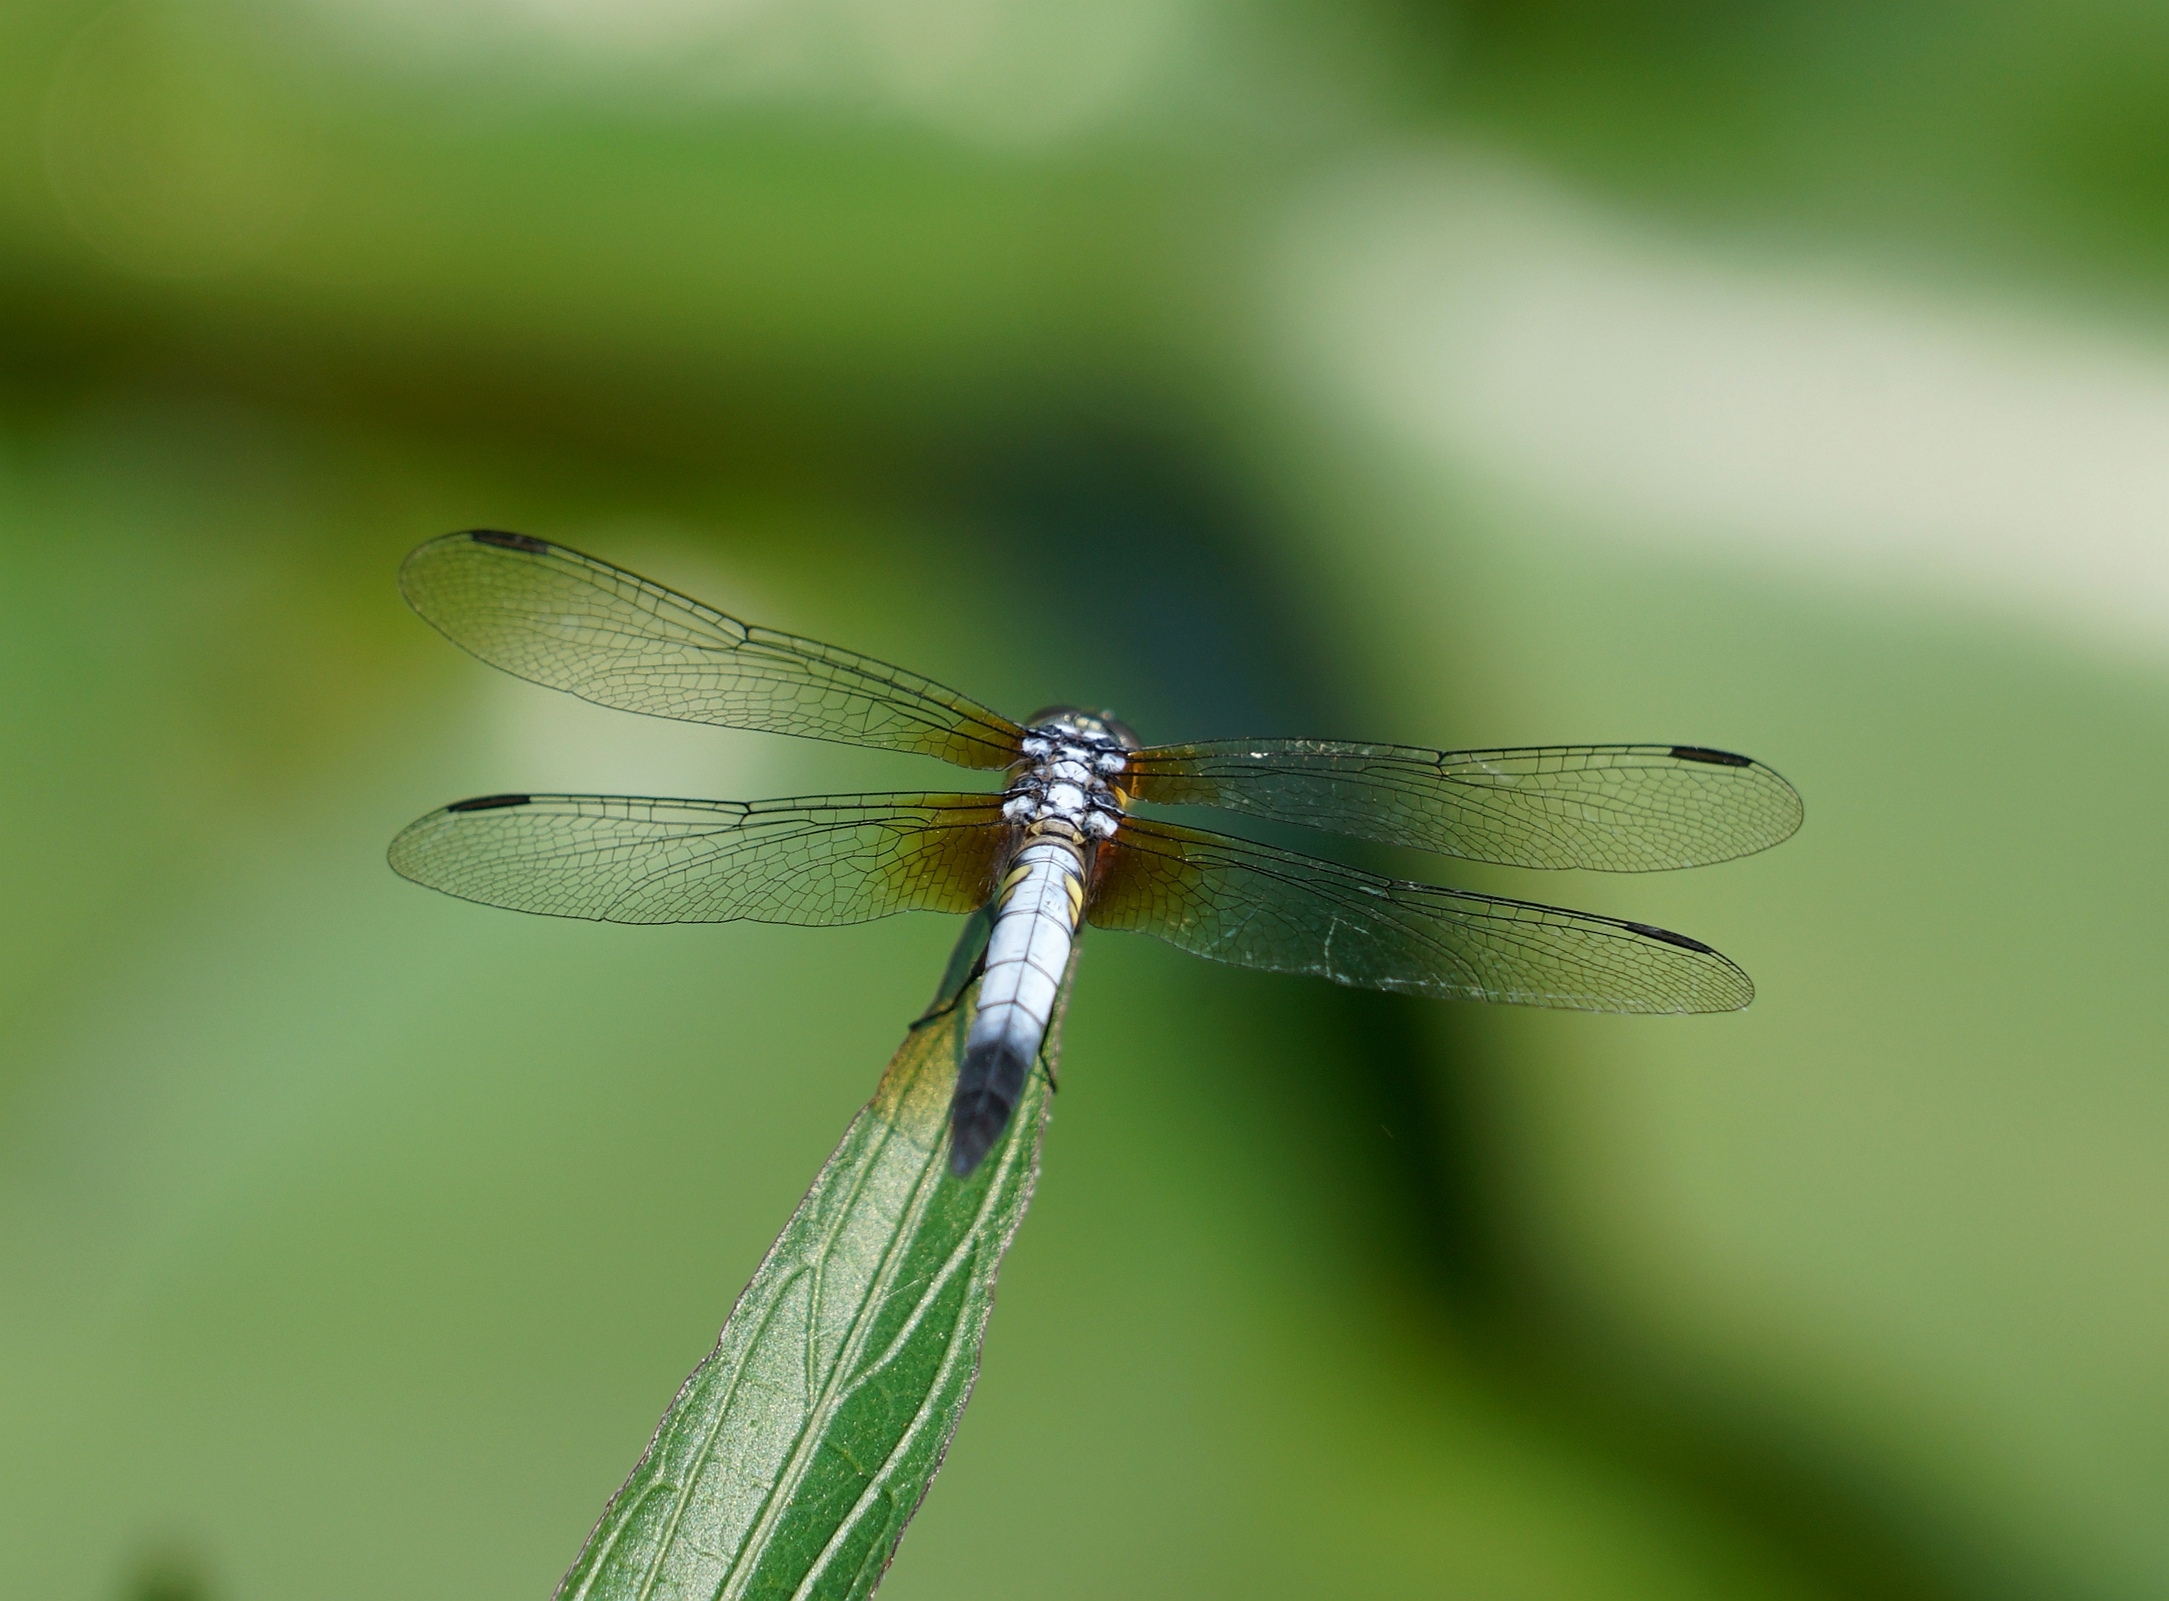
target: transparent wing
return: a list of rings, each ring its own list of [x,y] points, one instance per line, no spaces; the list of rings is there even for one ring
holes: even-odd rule
[[[1705,944],[1647,925],[1383,877],[1241,840],[1132,818],[1098,851],[1086,918],[1097,927],[1148,932],[1195,954],[1241,966],[1322,977],[1345,985],[1436,996],[1605,1012],[1682,1013],[1736,1010],[1753,1000],[1753,985],[1744,972]]]
[[[850,924],[913,909],[971,913],[987,902],[1006,835],[996,795],[867,795],[738,802],[565,795],[500,795],[461,801],[423,817],[398,834],[389,851],[390,863],[403,877],[462,898],[521,911],[625,923],[756,921],[804,925]]]
[[[1154,802],[1214,806],[1373,840],[1513,866],[1641,871],[1704,865],[1760,851],[1789,838],[1803,820],[1800,797],[1780,775],[1750,758],[1694,746],[1594,745],[1444,752],[1408,747],[1301,740],[1259,740],[1148,747],[1130,757],[1130,782],[1136,795]]]
[[[528,536],[480,530],[440,536],[411,552],[400,572],[401,590],[417,612],[455,642],[495,667],[600,704],[650,715],[932,755],[971,768],[1000,768],[1016,760],[1022,729],[1001,715],[945,687],[856,653],[745,623],[605,562]]]

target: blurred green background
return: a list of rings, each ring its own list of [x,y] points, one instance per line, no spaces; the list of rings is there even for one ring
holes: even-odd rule
[[[1771,856],[1668,878],[1516,874],[1406,857],[1398,870],[1682,927],[1739,958],[1762,987],[1745,1015],[1657,1021],[1472,1011],[1218,969],[1123,935],[1088,940],[1040,1195],[1004,1275],[979,1394],[883,1592],[889,1597],[2142,1598],[2169,1587],[2169,1008],[2161,891],[2169,877],[2169,11],[2124,0],[1466,0],[121,0],[13,0],[0,40],[0,1592],[45,1601],[544,1597],[936,979],[953,927],[927,916],[843,930],[609,928],[520,918],[420,893],[382,863],[397,827],[457,795],[528,787],[722,796],[947,785],[935,764],[622,717],[491,674],[403,610],[395,564],[422,537],[483,523],[572,543],[760,621],[891,658],[1019,714],[1056,699],[1113,704],[1152,740],[1285,731],[1444,745],[1671,739],[1751,750],[1804,791],[1807,829]]]

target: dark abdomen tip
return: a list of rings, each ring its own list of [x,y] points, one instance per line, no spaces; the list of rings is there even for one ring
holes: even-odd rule
[[[1025,1054],[1006,1039],[970,1047],[960,1068],[951,1108],[952,1146],[950,1172],[961,1179],[970,1176],[1008,1127],[1031,1065]]]

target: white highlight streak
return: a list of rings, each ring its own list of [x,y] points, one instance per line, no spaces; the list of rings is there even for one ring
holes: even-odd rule
[[[1296,219],[1292,264],[1307,363],[1418,453],[1618,538],[1750,560],[1849,584],[1950,596],[2157,653],[2169,647],[2169,348],[2009,309],[1986,309],[1822,272],[1752,266],[1649,237],[1534,183],[1475,168],[1435,165],[1343,179]]]

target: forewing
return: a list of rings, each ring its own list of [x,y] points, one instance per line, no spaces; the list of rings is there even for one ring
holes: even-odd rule
[[[389,850],[391,865],[408,879],[462,898],[517,910],[622,923],[757,921],[804,925],[854,924],[909,909],[973,912],[988,900],[1005,835],[997,797],[962,795],[871,795],[736,802],[569,795],[505,795],[457,802],[417,821],[399,834]]]
[[[1754,987],[1744,972],[1705,944],[1647,925],[1384,877],[1229,837],[1132,818],[1098,849],[1086,917],[1096,927],[1147,932],[1195,954],[1245,967],[1322,977],[1344,985],[1444,997],[1605,1012],[1680,1013],[1736,1010],[1751,1002]]]
[[[1130,755],[1127,781],[1138,798],[1161,803],[1208,805],[1378,841],[1518,867],[1643,871],[1702,865],[1761,851],[1791,836],[1803,819],[1800,797],[1779,774],[1747,757],[1693,746],[1595,745],[1444,752],[1418,748],[1308,740],[1260,740],[1149,747]]]
[[[511,673],[603,705],[657,716],[935,756],[967,767],[1000,768],[1016,760],[1022,729],[998,713],[931,681],[846,650],[748,624],[595,558],[527,536],[480,530],[443,536],[418,547],[401,567],[401,592],[426,620],[479,658]]]

